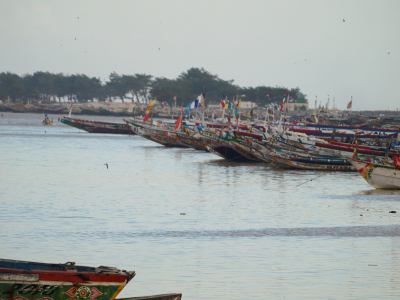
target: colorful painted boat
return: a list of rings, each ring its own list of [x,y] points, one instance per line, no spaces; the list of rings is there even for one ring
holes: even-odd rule
[[[344,130],[328,129],[329,128],[323,129],[314,129],[293,127],[289,127],[289,131],[300,133],[304,133],[311,136],[322,138],[335,139],[339,138],[354,139],[354,138],[361,139],[396,139],[398,133],[391,131],[381,131],[377,132],[363,131]]]
[[[224,140],[218,139],[220,140],[212,140],[210,144],[206,147],[210,152],[215,154],[227,160],[239,162],[260,162],[261,160],[255,155],[244,145],[236,141],[232,141]]]
[[[354,159],[349,160],[362,177],[371,185],[376,188],[381,189],[400,189],[400,169],[390,165],[379,165],[371,162]]]
[[[142,137],[162,145],[166,147],[172,147],[187,148],[188,146],[180,141],[177,136],[175,131],[170,130],[168,127],[165,128],[148,125],[141,123],[135,122],[131,120],[126,120],[127,124],[130,128],[131,131],[138,135],[142,136]]]
[[[96,268],[84,266],[78,266],[74,263],[56,264],[42,263],[12,260],[4,259],[0,259],[0,300],[111,300],[115,299],[128,282],[135,276],[135,272],[131,272],[110,267],[101,266]]]
[[[126,123],[119,123],[107,122],[79,119],[63,116],[59,121],[65,124],[79,129],[84,130],[90,133],[96,133],[117,134],[134,134]]]
[[[208,151],[207,147],[210,143],[208,139],[204,137],[199,133],[195,133],[191,132],[187,133],[188,132],[176,132],[177,137],[180,142],[186,145],[191,148],[202,151]]]
[[[365,125],[331,125],[323,124],[309,123],[304,124],[306,125],[302,125],[296,124],[296,126],[306,127],[310,127],[322,129],[329,129],[334,130],[332,129],[339,130],[360,130],[372,132],[385,132],[400,133],[400,130],[397,128],[385,128],[373,127],[369,127]]]
[[[314,157],[308,157],[310,158],[302,157],[297,157],[289,155],[285,155],[279,154],[275,152],[271,152],[270,155],[272,162],[281,167],[288,168],[306,170],[332,171],[355,171],[351,164],[345,160],[335,159],[329,159]]]

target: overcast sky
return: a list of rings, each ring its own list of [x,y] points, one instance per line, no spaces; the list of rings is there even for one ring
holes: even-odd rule
[[[140,1],[58,0],[0,0],[0,72],[7,71],[23,74],[40,70],[49,72],[82,73],[106,79],[111,71],[125,74],[142,73],[172,78],[191,67],[202,67],[224,79],[233,79],[236,84],[243,86],[265,85],[270,86],[298,87],[306,94],[313,106],[316,95],[319,101],[326,103],[329,94],[332,105],[334,97],[338,108],[344,108],[348,100],[353,95],[353,109],[400,109],[400,1],[380,0],[341,1],[327,0],[242,0],[231,1],[225,0],[144,0]]]

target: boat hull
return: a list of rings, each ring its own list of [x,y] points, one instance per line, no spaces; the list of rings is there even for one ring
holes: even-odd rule
[[[364,179],[372,186],[378,189],[400,189],[400,170],[393,168],[374,165],[374,164],[357,160],[351,160],[352,165],[353,165]]]
[[[131,122],[129,122],[128,125],[131,131],[140,136],[144,138],[167,147],[188,148],[188,146],[180,141],[177,136],[175,132],[165,129],[157,128]]]
[[[225,141],[212,141],[210,145],[206,148],[211,152],[227,160],[239,162],[258,162],[262,161],[253,154],[248,151],[244,151],[243,146],[237,143]]]
[[[314,163],[302,161],[298,160],[298,161],[280,156],[275,154],[271,154],[272,160],[275,164],[281,166],[285,168],[298,169],[305,170],[328,171],[333,171],[350,172],[355,170],[351,165],[337,164]]]
[[[114,134],[135,134],[130,129],[128,125],[124,123],[118,123],[104,122],[87,120],[71,118],[67,117],[63,117],[60,121],[65,124],[91,133]]]
[[[202,151],[208,151],[207,146],[210,144],[208,139],[207,138],[203,138],[199,136],[192,135],[188,135],[184,133],[178,131],[177,136],[178,140],[185,145],[191,148]]]
[[[73,264],[51,264],[6,260],[0,260],[0,299],[5,300],[113,300],[131,279],[134,275],[134,272],[121,271],[114,268],[100,267],[96,268],[77,266]]]

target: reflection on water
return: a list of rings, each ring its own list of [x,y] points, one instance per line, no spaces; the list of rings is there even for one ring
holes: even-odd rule
[[[112,265],[137,271],[138,275],[128,286],[122,296],[181,291],[186,299],[327,299],[398,299],[400,292],[400,192],[374,190],[356,173],[312,172],[274,169],[264,164],[238,164],[225,161],[212,154],[188,149],[169,149],[138,137],[89,134],[60,124],[48,127],[40,126],[42,115],[5,113],[0,123],[0,257],[55,262],[75,261],[79,263],[95,265]]]
[[[375,189],[368,189],[370,190],[360,191],[359,194],[362,195],[387,195],[396,196],[392,198],[395,200],[399,200],[400,196],[400,190],[393,190]],[[385,197],[386,199],[388,198],[386,197]]]

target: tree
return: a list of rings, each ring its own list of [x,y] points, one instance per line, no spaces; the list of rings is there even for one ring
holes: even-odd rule
[[[202,68],[190,68],[174,79],[163,78],[154,78],[150,75],[146,74],[122,75],[112,72],[107,82],[103,83],[99,79],[82,74],[67,75],[60,73],[56,74],[40,71],[22,76],[8,72],[0,74],[0,99],[15,102],[28,102],[41,101],[48,102],[67,97],[72,101],[84,102],[95,99],[104,100],[108,98],[117,97],[124,101],[128,94],[132,95],[132,100],[139,102],[147,102],[152,96],[161,101],[171,104],[175,96],[178,100],[178,104],[184,105],[192,101],[201,93],[205,94],[207,103],[217,103],[223,97],[231,98],[238,95],[247,100],[255,102],[260,105],[265,105],[269,103],[278,103],[289,96],[293,100],[307,102],[306,95],[302,93],[298,87],[290,89],[282,87],[259,86],[255,87],[240,87],[234,84],[233,80],[224,80]]]
[[[151,75],[143,74],[136,74],[135,77],[138,89],[138,95],[146,102],[150,101],[149,100],[152,81],[152,77]]]
[[[23,97],[25,93],[24,86],[20,77],[16,74],[10,73],[11,72],[8,72],[4,73],[0,73],[0,98],[13,101],[21,100]]]
[[[178,101],[182,99],[182,95],[181,88],[176,80],[172,79],[162,78],[156,78],[152,83],[151,89],[150,93],[153,98],[157,98],[161,101],[169,102],[167,103],[172,104],[172,101],[174,97],[178,97]],[[176,104],[180,105],[184,105],[183,101]]]
[[[106,92],[108,97],[119,97],[124,103],[124,97],[127,92],[127,90],[125,86],[123,81],[122,76],[121,76],[115,72],[112,72],[109,77],[109,80],[106,84]]]

